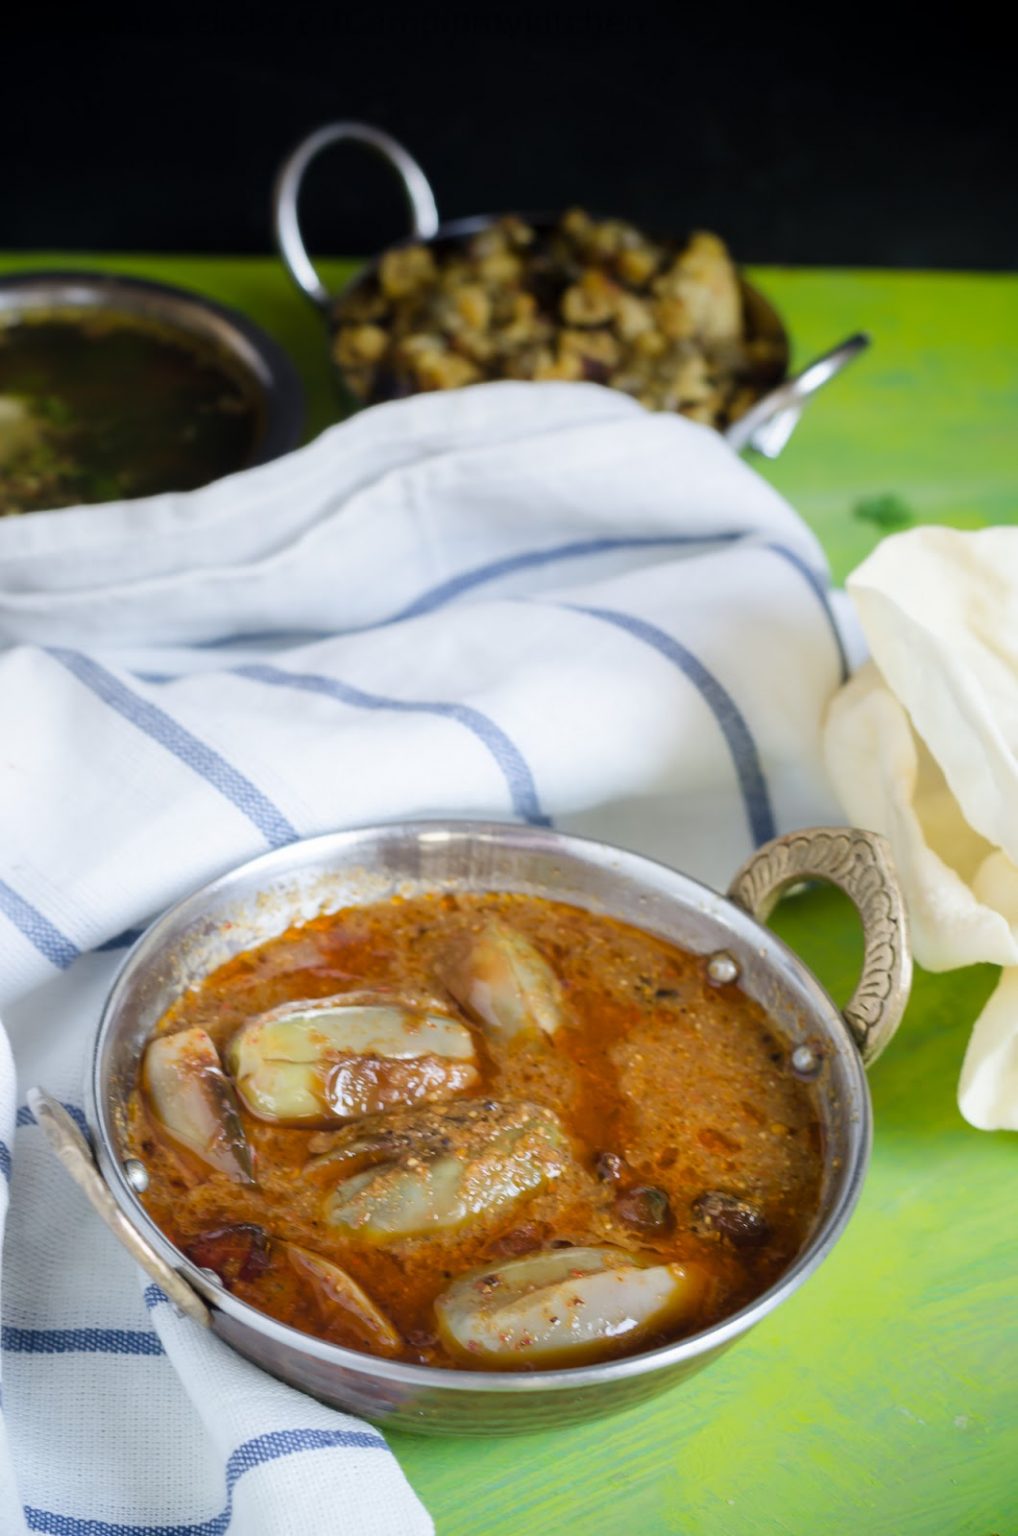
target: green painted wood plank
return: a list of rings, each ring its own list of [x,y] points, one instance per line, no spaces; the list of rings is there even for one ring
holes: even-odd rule
[[[954,1084],[970,1021],[992,987],[995,973],[987,967],[942,978],[920,973],[906,1023],[872,1075],[877,1131],[874,1160],[860,1208],[830,1260],[788,1303],[708,1370],[656,1401],[611,1420],[546,1435],[474,1444],[391,1437],[407,1473],[435,1512],[443,1536],[484,1531],[489,1536],[548,1536],[573,1526],[587,1533],[680,1533],[684,1536],[857,1536],[861,1531],[986,1536],[1018,1529],[1014,1364],[1018,1356],[1012,1212],[1018,1150],[1012,1139],[973,1132],[956,1111]],[[776,923],[785,939],[815,963],[832,991],[847,997],[856,976],[854,927],[836,897],[819,891],[782,910]]]
[[[995,982],[991,967],[940,977],[919,973],[903,1029],[871,1074],[877,1132],[872,1168],[858,1213],[834,1254],[798,1294],[711,1368],[655,1402],[603,1423],[510,1440],[435,1441],[394,1434],[391,1441],[444,1536],[552,1536],[578,1530],[585,1536],[839,1536],[1014,1536],[1018,1531],[1018,1281],[1015,1238],[1018,1138],[974,1132],[957,1113],[954,1088],[970,1025]],[[753,274],[786,315],[800,362],[857,328],[872,330],[875,348],[813,405],[780,461],[758,465],[815,527],[840,578],[874,546],[880,531],[852,514],[859,501],[893,493],[921,520],[971,527],[1018,520],[1018,277],[770,269]],[[290,350],[306,381],[313,432],[337,415],[320,321],[271,259],[0,256],[0,271],[76,261],[194,287],[253,316]],[[812,892],[781,907],[774,924],[843,1002],[852,989],[859,962],[858,924],[834,892]],[[337,283],[352,264],[326,262],[326,279]]]
[[[802,364],[857,328],[870,331],[874,346],[812,404],[784,454],[772,465],[757,463],[765,475],[788,497],[819,534],[839,580],[873,548],[880,531],[853,516],[853,508],[864,499],[890,493],[902,498],[917,521],[973,528],[1018,517],[1018,278],[924,273],[797,271],[770,269],[754,275],[790,323],[796,363]]]

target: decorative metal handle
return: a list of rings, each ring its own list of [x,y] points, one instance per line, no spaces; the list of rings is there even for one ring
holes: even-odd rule
[[[279,170],[274,197],[274,222],[276,241],[283,261],[294,282],[317,307],[328,310],[332,301],[308,254],[300,231],[298,201],[301,184],[309,164],[324,148],[343,140],[353,140],[368,146],[396,171],[402,183],[411,216],[411,233],[414,238],[429,239],[438,231],[439,219],[432,189],[422,169],[403,146],[383,131],[361,122],[345,121],[324,126],[309,135],[295,148]]]
[[[803,880],[820,879],[838,886],[852,899],[863,921],[864,957],[861,980],[842,1014],[866,1064],[875,1060],[891,1038],[904,1012],[911,986],[912,966],[907,917],[887,842],[879,835],[855,829],[815,828],[788,834],[763,845],[735,875],[728,892],[729,898],[761,922],[766,921],[785,889]]]
[[[174,1305],[189,1318],[205,1327],[211,1327],[211,1316],[205,1304],[189,1284],[166,1263],[134,1228],[117,1206],[95,1163],[89,1143],[61,1104],[41,1088],[31,1088],[27,1094],[28,1105],[57,1157],[110,1229],[135,1260],[163,1290]]]
[[[855,334],[811,363],[798,374],[785,380],[762,398],[742,417],[733,423],[725,432],[726,439],[738,453],[750,448],[769,458],[776,458],[789,440],[809,399],[871,345],[869,334],[861,332]]]

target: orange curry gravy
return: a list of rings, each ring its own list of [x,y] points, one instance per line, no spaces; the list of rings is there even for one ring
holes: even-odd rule
[[[793,1076],[786,1046],[761,1009],[734,986],[709,981],[705,961],[628,926],[559,903],[513,894],[431,894],[345,910],[313,920],[234,958],[181,998],[161,1022],[157,1035],[200,1025],[222,1052],[241,1023],[282,1003],[377,987],[443,999],[475,1033],[483,1078],[469,1097],[528,1101],[553,1109],[571,1138],[575,1160],[565,1174],[486,1225],[467,1224],[453,1235],[404,1238],[364,1248],[323,1220],[321,1184],[301,1177],[310,1156],[323,1149],[322,1130],[281,1128],[239,1111],[253,1154],[257,1187],[245,1188],[184,1158],[161,1133],[139,1087],[128,1102],[124,1132],[128,1154],[143,1161],[151,1177],[144,1204],[167,1238],[200,1264],[211,1264],[234,1294],[281,1321],[355,1350],[370,1347],[339,1311],[325,1311],[312,1288],[279,1251],[281,1240],[298,1243],[344,1267],[394,1323],[405,1343],[399,1359],[433,1365],[456,1366],[437,1337],[432,1303],[454,1278],[472,1268],[555,1246],[613,1244],[654,1263],[695,1263],[708,1277],[697,1313],[678,1333],[695,1332],[740,1308],[768,1287],[802,1248],[820,1203],[821,1127],[813,1088]],[[561,981],[567,1020],[552,1039],[498,1042],[469,1021],[441,985],[442,957],[494,914],[534,941]],[[207,1234],[237,1225],[237,1234],[208,1243]],[[661,1334],[640,1340],[640,1350],[667,1342]]]

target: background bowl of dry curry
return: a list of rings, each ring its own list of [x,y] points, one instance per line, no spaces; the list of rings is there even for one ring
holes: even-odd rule
[[[869,345],[869,336],[859,331],[790,376],[791,345],[783,320],[762,293],[734,266],[721,239],[703,230],[659,235],[646,233],[623,219],[592,217],[581,209],[474,216],[440,223],[432,189],[420,165],[393,136],[370,124],[338,121],[311,132],[288,156],[277,177],[274,204],[276,244],[292,281],[323,316],[330,333],[332,359],[342,401],[350,410],[425,390],[456,388],[489,379],[586,380],[621,390],[653,410],[674,411],[719,430],[738,452],[748,448],[775,458],[788,441],[808,400]],[[412,233],[368,263],[336,294],[330,294],[315,269],[301,233],[298,202],[307,169],[323,150],[344,140],[361,144],[387,164],[403,185]]]
[[[525,826],[451,821],[407,823],[337,833],[298,843],[254,860],[181,901],[153,925],[130,952],[110,992],[97,1033],[88,1098],[92,1148],[45,1093],[35,1091],[32,1103],[66,1165],[132,1253],[182,1311],[272,1374],[331,1404],[387,1424],[430,1433],[488,1433],[549,1427],[613,1412],[669,1387],[707,1363],[795,1290],[831,1250],[858,1198],[869,1152],[871,1115],[864,1066],[884,1046],[903,1012],[910,979],[908,939],[900,895],[881,839],[849,829],[816,829],[783,836],[757,851],[722,896],[682,874],[612,846]],[[389,901],[409,905],[438,896],[458,900],[532,898],[563,904],[577,923],[610,921],[693,957],[711,983],[730,990],[767,1023],[778,1069],[809,1079],[817,1122],[813,1138],[817,1178],[802,1218],[798,1249],[748,1302],[688,1334],[626,1356],[566,1368],[517,1370],[459,1369],[364,1353],[278,1320],[169,1240],[146,1207],[129,1130],[129,1109],[144,1051],[160,1019],[222,967],[298,925]],[[841,1013],[809,971],[763,924],[783,889],[817,877],[846,890],[863,915],[865,949],[862,980]],[[689,1095],[698,1091],[695,1068],[689,1074]]]

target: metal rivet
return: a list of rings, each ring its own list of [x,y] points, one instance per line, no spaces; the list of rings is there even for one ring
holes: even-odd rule
[[[707,967],[708,974],[711,980],[720,984],[726,984],[735,981],[740,973],[739,966],[733,957],[724,950],[715,954],[709,959]]]
[[[799,1044],[791,1054],[790,1061],[793,1071],[799,1076],[808,1078],[815,1077],[819,1072],[821,1065],[820,1056],[807,1044]]]
[[[126,1159],[123,1166],[124,1173],[128,1183],[135,1192],[142,1193],[146,1191],[149,1185],[149,1173],[144,1164],[135,1159]]]

